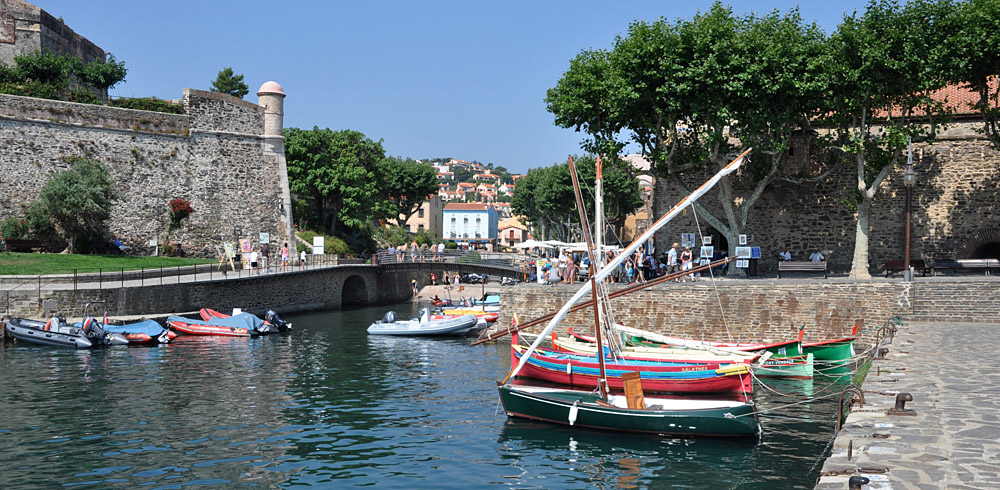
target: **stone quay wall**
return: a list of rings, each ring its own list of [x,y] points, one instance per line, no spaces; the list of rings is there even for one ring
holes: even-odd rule
[[[952,125],[933,143],[915,143],[913,159],[917,180],[912,192],[912,260],[924,260],[985,257],[980,247],[993,243],[992,254],[1000,249],[1000,202],[997,198],[997,189],[1000,184],[1000,152],[976,132],[982,123],[965,122]],[[761,247],[762,259],[758,261],[758,272],[773,274],[777,269],[777,254],[787,245],[794,260],[806,260],[812,252],[820,250],[826,255],[831,273],[844,273],[851,269],[856,235],[856,213],[843,203],[851,188],[856,187],[856,166],[849,161],[820,181],[800,184],[778,179],[767,188],[751,210],[745,233],[753,237],[748,245]],[[905,169],[905,163],[894,168],[883,182],[873,202],[869,240],[869,263],[872,274],[883,272],[887,260],[903,260],[904,252],[906,191],[902,176]],[[714,235],[715,249],[729,245],[702,215],[697,216],[689,209],[657,233],[657,251],[665,252],[671,243],[680,241],[681,233],[698,233],[700,223],[702,233]],[[793,155],[781,175],[789,178],[798,174],[819,175],[825,167],[817,163],[825,156],[812,154],[809,148],[793,147]],[[654,217],[662,216],[685,195],[666,179],[656,179],[653,208]],[[699,201],[716,216],[723,217],[717,186]],[[751,182],[745,169],[740,169],[732,180],[737,195],[747,195]],[[710,174],[685,178],[689,186],[699,186]]]
[[[922,282],[829,280],[813,281],[750,280],[659,285],[611,300],[615,322],[668,335],[699,339],[778,340],[794,338],[802,324],[806,326],[804,341],[819,340],[848,336],[857,321],[862,332],[872,332],[892,317],[898,316],[905,321],[927,321],[993,323],[1000,317],[1000,279],[978,279],[963,278]],[[497,324],[502,329],[511,324],[515,311],[521,323],[557,311],[579,287],[551,286],[530,284],[520,286],[501,296],[501,315]],[[593,332],[593,309],[586,308],[568,314],[556,331],[563,334],[572,326],[575,331]],[[544,328],[544,324],[528,329],[536,332]]]
[[[339,309],[345,306],[397,303],[411,298],[411,280],[416,279],[422,284],[428,282],[426,273],[418,269],[387,271],[376,265],[347,265],[320,268],[277,274],[269,274],[218,279],[192,282],[140,285],[135,281],[126,282],[125,287],[80,287],[75,290],[70,286],[40,290],[26,287],[0,292],[0,309],[6,317],[45,318],[54,315],[80,317],[87,302],[104,301],[111,316],[137,316],[158,317],[194,311],[207,307],[222,311],[240,308],[259,313],[271,308],[281,313]]]
[[[85,157],[108,165],[122,199],[113,205],[109,229],[138,253],[150,253],[149,240],[166,238],[168,202],[172,197],[190,200],[195,211],[169,238],[182,245],[186,255],[214,257],[223,241],[235,241],[234,226],[242,227],[242,237],[257,237],[257,233],[270,233],[273,250],[289,239],[281,204],[283,195],[280,160],[264,148],[264,107],[226,95],[187,88],[182,99],[186,113],[179,115],[4,95],[0,95],[0,138],[5,148],[0,154],[0,219],[27,208],[55,172],[69,168],[72,157]]]

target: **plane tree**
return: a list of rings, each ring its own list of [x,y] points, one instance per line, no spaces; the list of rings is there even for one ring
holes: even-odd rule
[[[403,226],[428,198],[436,193],[438,189],[437,171],[430,164],[418,162],[410,158],[394,157],[388,157],[382,161],[379,175],[383,180],[382,189],[387,195],[390,218],[395,220],[398,226]]]
[[[625,35],[617,37],[611,51],[584,51],[570,63],[570,68],[547,94],[546,102],[558,126],[577,129],[588,137],[582,146],[612,159],[627,145],[634,145],[650,161],[653,174],[686,193],[707,174],[726,165],[741,147],[754,145],[754,157],[743,172],[724,178],[716,191],[719,204],[714,210],[696,203],[698,214],[727,237],[732,248],[747,225],[752,207],[771,183],[781,176],[793,134],[811,135],[808,122],[826,106],[825,34],[813,24],[804,24],[797,10],[739,17],[718,2],[706,12],[687,20],[634,21]]]

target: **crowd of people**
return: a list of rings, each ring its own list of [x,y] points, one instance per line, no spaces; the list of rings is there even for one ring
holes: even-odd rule
[[[658,256],[643,249],[637,251],[615,269],[608,278],[608,282],[630,284],[647,281],[651,279],[673,273],[691,270],[694,266],[696,259],[690,246],[685,246],[682,250],[678,243],[674,243],[668,251]],[[557,256],[541,257],[532,262],[533,267],[528,277],[529,281],[547,284],[566,284],[586,279],[591,263],[588,252],[571,252],[561,251]],[[615,252],[607,251],[603,258],[603,264],[607,265],[615,258]],[[694,281],[696,277],[692,274],[680,277],[677,281]],[[722,265],[720,270],[723,274],[727,265]],[[727,256],[722,252],[721,257]]]

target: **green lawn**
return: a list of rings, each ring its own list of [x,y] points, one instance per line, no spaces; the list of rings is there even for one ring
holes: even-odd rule
[[[210,259],[136,256],[120,255],[88,255],[2,252],[0,256],[0,275],[72,274],[75,268],[79,273],[94,272],[101,270],[134,270],[146,268],[172,267],[216,262]]]

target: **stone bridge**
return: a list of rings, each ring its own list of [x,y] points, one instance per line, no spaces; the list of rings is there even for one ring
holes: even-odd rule
[[[10,278],[0,279],[0,303],[4,316],[43,318],[56,314],[72,317],[80,316],[86,302],[105,301],[112,316],[158,316],[195,311],[204,307],[225,311],[236,307],[258,312],[273,309],[284,312],[339,309],[344,306],[384,304],[408,300],[411,296],[411,281],[416,280],[419,286],[429,285],[432,271],[442,281],[444,273],[477,273],[497,277],[520,277],[521,271],[515,267],[501,265],[425,262],[377,265],[368,264],[320,266],[305,270],[247,276],[243,271],[235,276],[209,273],[214,264],[168,271],[164,275],[140,277],[139,271],[125,272],[123,277],[111,277],[106,273],[99,279],[94,275],[68,275],[37,282],[33,278],[22,281]]]

